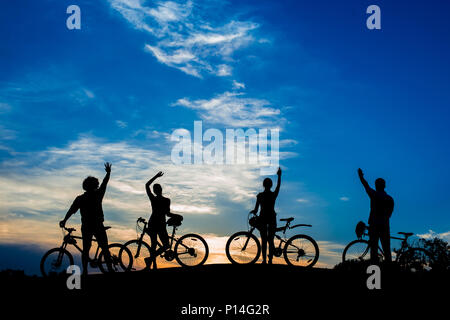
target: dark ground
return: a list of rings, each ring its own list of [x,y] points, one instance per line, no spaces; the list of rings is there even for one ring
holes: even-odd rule
[[[107,275],[92,275],[82,281],[82,290],[67,290],[65,278],[54,279],[26,276],[18,272],[2,272],[0,277],[3,294],[3,310],[11,308],[17,312],[32,312],[34,316],[40,313],[47,315],[58,314],[60,319],[67,315],[74,316],[89,308],[89,319],[97,315],[111,315],[115,318],[122,317],[161,319],[300,319],[312,316],[322,318],[363,318],[367,315],[385,317],[389,315],[415,319],[424,311],[426,319],[438,312],[446,314],[449,295],[449,273],[431,273],[421,274],[382,270],[381,277],[381,290],[367,290],[366,281],[369,275],[363,270],[341,270],[319,269],[304,270],[283,265],[266,266],[262,265],[241,266],[229,265],[207,265],[198,268],[186,269],[177,268],[154,270],[144,273],[126,273]],[[268,304],[270,309],[270,315],[224,315],[225,304]],[[206,316],[185,316],[181,314],[182,307],[189,306],[215,306],[221,313],[216,312],[213,318]]]

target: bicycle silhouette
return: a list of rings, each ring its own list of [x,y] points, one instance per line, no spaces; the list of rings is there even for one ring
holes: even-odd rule
[[[61,246],[51,249],[45,253],[41,260],[40,267],[41,272],[44,277],[52,275],[65,274],[67,269],[70,265],[74,265],[74,260],[72,254],[67,250],[67,246],[70,245],[74,246],[81,254],[83,251],[77,244],[77,239],[83,240],[81,236],[75,236],[71,234],[77,230],[74,228],[67,228],[65,227],[61,230],[66,230],[67,234],[63,236],[63,242]],[[123,244],[113,243],[108,246],[111,256],[111,261],[112,267],[115,272],[123,272],[131,270],[132,264],[132,254]],[[94,257],[89,259],[89,265],[93,268],[99,268],[102,273],[108,273],[108,268],[101,248],[97,246]],[[105,227],[106,231],[112,227]],[[94,236],[92,241],[97,242]]]
[[[276,233],[282,232],[282,236],[275,234],[275,238],[280,241],[274,250],[274,257],[280,257],[283,255],[284,259],[288,265],[304,267],[311,267],[315,265],[319,257],[319,248],[315,240],[309,236],[302,234],[295,235],[286,240],[286,231],[299,227],[313,227],[308,224],[302,224],[290,225],[294,218],[292,217],[279,220],[285,222],[285,226],[276,228]],[[226,255],[230,262],[234,264],[252,264],[257,261],[261,253],[261,245],[259,239],[252,233],[257,227],[252,218],[250,213],[248,216],[249,231],[241,231],[234,234],[229,238],[226,244]]]
[[[183,267],[192,267],[202,265],[207,261],[209,250],[207,243],[201,236],[192,233],[184,235],[179,238],[175,237],[176,231],[181,224],[181,222],[173,225],[167,224],[173,227],[172,233],[169,236],[170,244],[169,248],[160,255],[164,259],[169,262],[175,260]],[[128,241],[124,245],[132,254],[133,263],[132,264],[132,270],[136,271],[140,271],[148,269],[144,259],[151,256],[151,246],[142,239],[147,232],[148,221],[141,217],[136,220],[136,229],[141,231],[141,235],[136,239]],[[157,240],[157,246],[162,247],[161,243]],[[139,226],[142,222],[143,227]]]
[[[434,264],[432,256],[428,251],[423,248],[412,246],[408,243],[408,238],[413,235],[413,233],[407,232],[398,232],[398,234],[403,235],[403,238],[390,236],[390,239],[401,240],[401,245],[400,249],[393,250],[396,255],[394,262],[398,264],[403,269],[410,271],[428,271],[432,269]],[[349,243],[345,248],[342,255],[342,260],[343,262],[351,260],[362,261],[370,261],[370,252],[369,241],[361,238],[369,236],[368,232],[369,226],[364,225],[362,234],[355,240]],[[378,248],[378,257],[381,262],[384,258],[384,253],[380,245]]]

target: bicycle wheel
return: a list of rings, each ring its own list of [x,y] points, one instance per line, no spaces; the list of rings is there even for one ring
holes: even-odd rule
[[[207,244],[205,240],[200,236],[195,234],[186,234],[177,240],[174,249],[175,254],[175,258],[179,264],[186,267],[190,267],[202,265],[206,262],[209,253],[209,249]]]
[[[73,256],[66,249],[58,248],[53,248],[44,254],[41,260],[40,264],[40,268],[41,272],[44,277],[62,274],[65,274],[69,266],[74,264]]]
[[[309,236],[305,235],[295,235],[288,240],[283,250],[284,258],[287,263],[292,266],[307,267],[311,267],[315,265],[318,260],[319,256],[319,248],[317,244],[314,239]]]
[[[433,259],[430,253],[426,250],[422,248],[410,248],[405,251],[400,253],[399,254],[397,261],[402,269],[411,272],[422,272],[431,271],[433,266]]]
[[[146,269],[146,264],[144,260],[145,258],[150,257],[150,254],[151,250],[149,244],[143,241],[135,240],[130,240],[123,245],[127,248],[128,248],[131,253],[133,261],[132,266],[132,270],[137,271],[141,271]],[[138,251],[139,248],[139,253]]]
[[[357,261],[366,261],[370,260],[370,250],[368,241],[364,240],[355,240],[351,242],[345,247],[345,248],[343,252],[342,259],[343,262],[348,261],[354,260]]]
[[[111,266],[114,272],[126,272],[131,270],[133,261],[132,255],[129,249],[121,244],[115,243],[108,246],[111,257]],[[103,250],[99,253],[98,260],[98,266],[102,273],[107,273],[109,272]]]
[[[226,253],[227,257],[231,263],[236,264],[251,264],[255,263],[258,259],[261,253],[261,246],[259,241],[257,237],[251,233],[246,231],[242,231],[234,234],[229,238],[226,244]]]

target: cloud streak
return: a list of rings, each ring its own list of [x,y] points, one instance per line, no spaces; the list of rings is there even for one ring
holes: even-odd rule
[[[217,17],[217,7],[207,5],[206,2],[200,1],[196,2],[190,1],[158,1],[153,6],[144,4],[142,0],[109,0],[111,7],[116,11],[130,24],[136,29],[152,35],[152,41],[144,45],[145,50],[150,53],[161,63],[180,70],[187,74],[200,78],[205,73],[221,76],[228,76],[232,74],[233,53],[238,50],[245,47],[254,41],[253,31],[260,26],[256,23],[249,21],[238,21],[233,19],[223,22],[213,21],[212,17]]]
[[[203,120],[214,124],[219,124],[230,127],[275,127],[282,124],[284,120],[280,116],[282,111],[271,106],[270,102],[264,99],[251,98],[245,97],[243,93],[231,92],[225,92],[209,99],[204,99],[192,100],[188,98],[183,98],[179,99],[171,105],[185,107],[197,111]]]

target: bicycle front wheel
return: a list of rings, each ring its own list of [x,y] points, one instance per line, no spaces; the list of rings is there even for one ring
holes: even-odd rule
[[[54,248],[45,253],[41,260],[40,264],[40,268],[41,272],[44,277],[49,276],[64,274],[66,273],[69,266],[74,264],[73,256],[65,249],[59,248]]]
[[[110,244],[108,247],[111,259],[111,267],[113,272],[126,272],[131,270],[133,261],[132,254],[128,248],[121,244],[116,243],[114,244]],[[98,266],[102,273],[108,273],[109,271],[107,263],[103,249],[98,256]]]
[[[295,235],[288,240],[284,248],[284,258],[287,263],[292,266],[307,267],[311,267],[315,265],[318,260],[319,256],[319,248],[317,244],[314,239],[306,235]]]
[[[226,244],[226,253],[227,257],[231,263],[236,264],[251,264],[255,263],[258,259],[261,253],[261,246],[259,241],[257,237],[251,233],[246,231],[242,231],[234,234],[229,238]]]
[[[177,240],[174,248],[175,256],[176,261],[182,266],[186,267],[190,267],[202,265],[206,262],[209,253],[209,249],[207,244],[205,240],[200,236],[195,234],[186,234]]]
[[[343,262],[348,261],[354,260],[357,261],[366,261],[370,260],[370,250],[368,241],[364,240],[355,240],[351,242],[345,247],[345,248],[343,252],[342,259]]]
[[[144,260],[145,258],[150,257],[151,248],[150,247],[146,242],[137,240],[131,240],[127,242],[124,245],[131,253],[133,261],[132,266],[132,270],[137,271],[141,271],[146,269],[146,264]]]
[[[422,248],[411,248],[401,253],[400,252],[397,261],[402,269],[411,272],[422,272],[431,271],[433,266],[433,260],[429,252]]]

